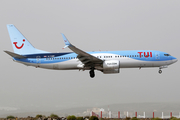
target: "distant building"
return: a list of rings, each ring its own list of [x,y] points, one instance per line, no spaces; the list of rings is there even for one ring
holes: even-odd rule
[[[100,111],[104,111],[104,109],[102,108],[97,108],[95,107],[91,109],[87,109],[87,111],[85,112],[90,113],[92,111],[96,113],[100,113]]]

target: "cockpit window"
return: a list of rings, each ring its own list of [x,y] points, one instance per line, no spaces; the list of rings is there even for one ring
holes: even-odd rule
[[[164,56],[172,56],[169,54],[164,54]]]

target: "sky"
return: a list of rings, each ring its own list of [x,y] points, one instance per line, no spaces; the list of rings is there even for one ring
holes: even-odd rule
[[[180,78],[179,70],[180,62],[174,64],[163,70],[162,75],[158,74],[158,68],[146,68],[139,70],[138,68],[128,69],[120,69],[120,74],[106,74],[96,71],[96,76],[93,80],[89,76],[89,71],[85,71],[71,70],[67,71],[59,70],[51,70],[29,67],[12,61],[11,57],[4,52],[4,50],[13,51],[6,25],[9,24],[14,24],[35,48],[51,52],[71,52],[69,48],[62,49],[65,45],[62,37],[60,33],[64,33],[71,43],[77,47],[85,51],[94,51],[135,50],[155,50],[167,52],[178,59],[180,58],[180,49],[179,45],[180,41],[180,0],[145,0],[91,0],[87,1],[83,0],[18,0],[0,0],[0,51],[1,57],[0,68],[1,72],[0,79],[0,107],[10,107],[14,108],[31,107],[36,107],[40,109],[44,107],[52,107],[52,110],[59,109],[88,106],[93,107],[118,103],[133,103],[156,102],[180,102],[179,92]]]

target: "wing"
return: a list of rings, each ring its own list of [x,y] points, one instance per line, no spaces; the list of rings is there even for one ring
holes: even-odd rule
[[[74,52],[79,55],[77,57],[85,66],[86,67],[94,67],[102,65],[103,61],[103,60],[100,59],[95,57],[95,56],[92,55],[87,53],[88,52],[85,52],[76,47],[70,43],[63,33],[61,33],[64,40],[66,46],[64,48],[68,47],[69,48]]]

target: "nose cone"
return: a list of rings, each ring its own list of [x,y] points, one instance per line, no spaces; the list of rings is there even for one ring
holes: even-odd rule
[[[173,63],[177,62],[179,60],[177,58],[173,57],[172,58]]]

